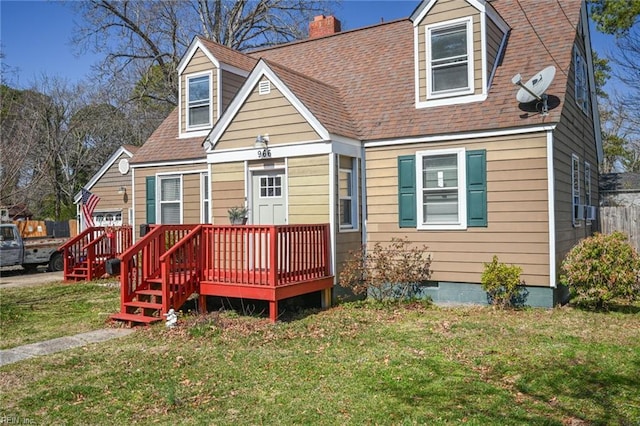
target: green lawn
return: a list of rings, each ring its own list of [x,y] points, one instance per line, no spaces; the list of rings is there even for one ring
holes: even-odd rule
[[[162,324],[139,330],[128,337],[10,365],[0,368],[0,415],[28,418],[39,424],[121,424],[133,422],[144,424],[417,424],[637,424],[640,418],[640,315],[635,307],[624,312],[594,313],[572,309],[501,311],[480,307],[439,308],[418,304],[377,307],[355,302],[273,325],[264,319],[238,316],[230,312],[202,317],[182,317],[180,327],[167,331]]]
[[[103,327],[110,314],[116,312],[119,308],[120,293],[113,281],[97,281],[89,283],[56,283],[35,287],[0,289],[0,350],[17,346],[98,329]]]

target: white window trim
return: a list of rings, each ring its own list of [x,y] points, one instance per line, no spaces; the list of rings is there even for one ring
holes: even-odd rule
[[[467,230],[466,176],[466,153],[465,148],[454,148],[450,149],[432,150],[416,152],[416,161],[417,201],[417,230]],[[457,154],[458,200],[458,221],[449,223],[431,223],[429,224],[423,223],[423,190],[423,177],[422,161],[424,157],[443,155],[449,155],[452,154]]]
[[[576,104],[582,112],[588,115],[590,94],[589,91],[587,64],[584,56],[577,46],[574,46],[574,93]],[[579,82],[579,76],[582,75],[581,84]]]
[[[208,171],[200,174],[200,192],[201,196],[200,217],[200,223],[211,223],[211,218],[206,222],[205,217],[209,216],[210,199],[209,196],[210,191],[205,191],[205,186],[208,182],[208,186],[210,186],[209,177]]]
[[[174,203],[177,201],[162,201],[162,180],[167,179],[179,179],[179,184],[180,194],[178,202],[179,204],[179,224],[183,224],[184,220],[183,215],[183,199],[184,195],[183,180],[183,174],[174,175],[176,174],[171,174],[167,175],[158,175],[156,178],[156,224],[162,224],[162,205],[165,203]]]
[[[440,23],[425,26],[426,66],[427,99],[437,99],[448,98],[463,95],[470,95],[474,93],[475,89],[475,67],[474,54],[473,31],[473,16],[451,20]],[[467,54],[468,72],[467,74],[468,84],[466,88],[456,89],[434,93],[433,88],[432,69],[431,64],[432,60],[431,55],[431,34],[433,30],[441,30],[450,27],[457,26],[462,23],[466,24],[467,40]]]
[[[352,166],[351,169],[339,168],[339,172],[345,172],[350,173],[351,193],[351,197],[341,197],[339,189],[339,175],[338,178],[338,204],[343,199],[351,199],[351,224],[347,225],[340,224],[341,217],[339,217],[338,221],[340,232],[353,232],[359,230],[359,208],[358,175],[358,158],[351,158],[352,162]],[[340,213],[340,209],[338,207],[338,213]]]
[[[213,123],[213,74],[211,70],[202,72],[185,75],[185,97],[184,101],[185,113],[186,131],[188,132],[207,129],[211,128]],[[194,126],[190,125],[189,118],[189,81],[193,78],[203,77],[204,76],[209,76],[209,122],[206,124]]]
[[[584,182],[585,204],[585,211],[584,215],[585,217],[585,221],[589,224],[593,221],[589,217],[589,210],[592,206],[591,187],[591,164],[585,160],[584,165]]]
[[[571,201],[572,206],[571,213],[573,226],[576,227],[580,226],[580,220],[576,215],[576,210],[580,204],[581,198],[580,163],[578,155],[572,153],[571,164],[571,194],[572,192]],[[577,182],[578,188],[575,187],[575,182]]]

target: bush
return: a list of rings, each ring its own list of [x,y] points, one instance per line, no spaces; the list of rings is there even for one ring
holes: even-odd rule
[[[488,294],[490,303],[496,306],[504,308],[522,304],[524,301],[521,295],[523,288],[519,287],[525,283],[519,278],[522,272],[522,267],[513,265],[509,266],[498,261],[498,258],[495,254],[491,263],[485,263],[483,272],[481,277],[481,281],[483,288]]]
[[[572,298],[576,304],[599,309],[607,309],[615,298],[621,298],[631,301],[637,298],[640,291],[640,257],[637,252],[627,241],[627,236],[619,231],[608,235],[598,233],[581,241],[571,249],[561,265],[561,273],[560,282],[569,287]]]
[[[380,243],[376,243],[369,250],[365,247],[359,250],[351,252],[339,276],[340,285],[351,290],[355,295],[364,294],[378,301],[382,301],[394,299],[408,299],[415,296],[418,284],[427,281],[431,274],[430,268],[431,258],[426,252],[427,246],[411,248],[408,239],[392,238],[391,243],[384,248]]]

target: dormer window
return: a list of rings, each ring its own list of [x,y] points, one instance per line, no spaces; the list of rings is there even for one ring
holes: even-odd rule
[[[187,77],[187,89],[188,93],[187,102],[187,128],[191,130],[210,126],[212,122],[211,111],[211,76],[209,72],[206,74],[193,75]]]
[[[426,34],[428,50],[427,67],[429,98],[434,98],[462,94],[473,93],[473,51],[472,18],[465,18],[460,20],[450,21],[442,24],[427,26]]]

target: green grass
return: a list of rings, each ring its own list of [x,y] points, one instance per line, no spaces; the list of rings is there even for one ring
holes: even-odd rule
[[[102,328],[109,315],[119,310],[119,291],[112,282],[96,281],[89,283],[75,283],[71,284],[57,283],[35,287],[0,289],[0,350],[27,344]]]
[[[321,312],[313,312],[292,321],[273,324],[263,319],[218,312],[205,317],[182,317],[178,329],[166,330],[162,324],[139,330],[127,337],[14,364],[0,368],[0,414],[30,419],[39,424],[122,424],[132,422],[147,424],[359,424],[542,424],[637,424],[640,416],[640,315],[625,312],[595,313],[572,309],[501,311],[481,307],[435,308],[419,304],[379,307],[354,302]]]

